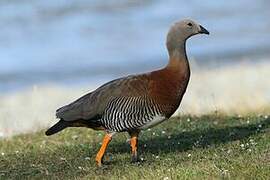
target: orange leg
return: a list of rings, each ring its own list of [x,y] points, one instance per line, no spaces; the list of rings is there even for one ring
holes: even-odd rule
[[[132,132],[131,134],[130,132],[131,140],[130,138],[130,143],[132,155],[132,162],[137,162],[138,160],[138,154],[137,150],[138,144],[138,138],[139,132]]]
[[[101,167],[102,165],[102,159],[106,150],[108,145],[110,142],[112,138],[112,135],[114,134],[108,134],[110,133],[106,134],[103,140],[103,142],[99,151],[96,156],[96,160],[97,166]]]

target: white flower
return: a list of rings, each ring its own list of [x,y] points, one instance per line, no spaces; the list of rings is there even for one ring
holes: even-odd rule
[[[78,135],[73,135],[72,138],[74,140],[78,139]]]
[[[186,155],[189,157],[191,157],[191,154]]]
[[[224,169],[222,170],[222,174],[227,174],[228,172],[228,170]]]
[[[147,147],[147,144],[142,145],[145,147]]]
[[[169,180],[169,177],[164,177],[163,180]]]
[[[3,156],[6,154],[3,152],[0,154]]]
[[[243,144],[240,145],[243,149],[245,145]]]

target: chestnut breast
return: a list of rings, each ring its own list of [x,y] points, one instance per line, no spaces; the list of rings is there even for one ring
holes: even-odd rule
[[[152,99],[158,104],[166,117],[168,118],[176,111],[179,106],[183,96],[186,90],[190,75],[189,69],[188,67],[183,69],[183,68],[166,67],[166,68],[156,71],[152,72],[150,75],[150,90],[149,94]]]

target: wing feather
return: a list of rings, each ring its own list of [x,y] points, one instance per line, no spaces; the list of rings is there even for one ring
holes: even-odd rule
[[[95,119],[103,115],[106,106],[111,99],[117,97],[123,96],[132,97],[143,96],[147,94],[148,90],[149,80],[147,74],[140,75],[135,75],[117,79],[109,82],[103,85],[94,91],[87,94],[67,105],[60,108],[56,111],[56,117],[64,119],[66,121],[72,121],[82,119],[86,120]]]

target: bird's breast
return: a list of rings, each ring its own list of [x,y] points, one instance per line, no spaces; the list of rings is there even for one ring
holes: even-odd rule
[[[171,116],[176,110],[180,104],[181,101],[186,89],[189,79],[189,74],[182,74],[176,71],[172,71],[168,70],[164,69],[166,70],[161,70],[153,73],[152,75],[152,79],[150,82],[150,95],[159,105],[167,118]]]

